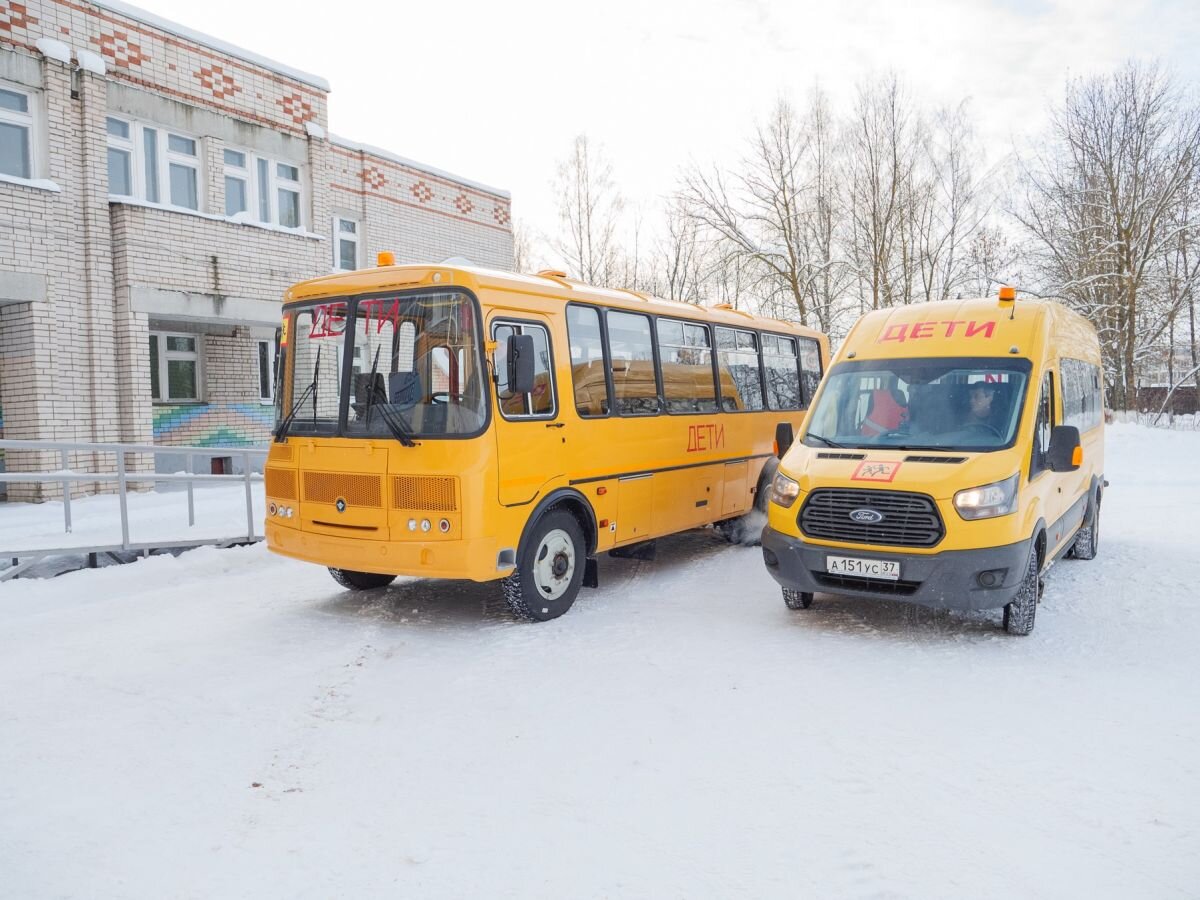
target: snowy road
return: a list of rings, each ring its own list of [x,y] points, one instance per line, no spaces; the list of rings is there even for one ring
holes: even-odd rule
[[[821,597],[809,612],[788,612],[755,549],[727,547],[704,531],[661,542],[657,562],[601,561],[602,589],[585,593],[568,616],[544,625],[516,624],[491,603],[494,587],[412,581],[362,596],[342,592],[323,570],[269,556],[263,547],[210,551],[0,587],[0,897],[160,898],[175,897],[1196,897],[1200,880],[1200,541],[1193,525],[1200,502],[1200,434],[1112,428],[1100,559],[1055,566],[1031,638],[1008,638],[991,618]]]

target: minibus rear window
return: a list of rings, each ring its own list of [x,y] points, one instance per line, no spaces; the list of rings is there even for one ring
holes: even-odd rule
[[[804,443],[813,446],[824,446],[971,451],[991,451],[1013,446],[1017,432],[1031,366],[1029,360],[1006,358],[925,358],[885,360],[857,360],[840,363],[831,370],[811,417]]]

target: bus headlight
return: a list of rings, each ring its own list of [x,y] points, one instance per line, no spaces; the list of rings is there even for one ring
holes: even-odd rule
[[[1016,510],[1017,505],[1019,472],[1005,480],[957,492],[954,497],[954,504],[960,516],[969,520],[982,519],[1010,514]]]
[[[781,473],[777,473],[772,483],[770,501],[786,508],[790,508],[796,500],[800,492],[800,487],[798,483]]]

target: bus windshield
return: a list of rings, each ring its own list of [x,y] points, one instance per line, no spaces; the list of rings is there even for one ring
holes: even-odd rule
[[[470,297],[456,290],[329,301],[296,310],[292,335],[293,373],[289,405],[299,407],[287,431],[294,434],[395,438],[406,444],[411,438],[458,437],[481,433],[486,420],[485,380],[476,308]]]
[[[809,446],[977,451],[990,451],[1010,447],[1014,441],[1031,366],[1028,360],[1012,358],[927,358],[844,361],[832,369],[811,416],[804,443]]]

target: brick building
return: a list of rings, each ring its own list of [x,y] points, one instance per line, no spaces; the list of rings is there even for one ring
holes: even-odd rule
[[[328,85],[320,78],[275,63],[117,2],[76,0],[0,0],[0,436],[16,439],[208,445],[256,445],[267,441],[273,416],[271,371],[280,297],[289,283],[338,269],[368,265],[378,250],[393,250],[399,262],[464,257],[478,264],[509,269],[514,259],[509,195],[503,192],[328,133]],[[39,454],[8,454],[7,466],[14,471],[58,463]],[[53,494],[14,484],[8,496],[25,499]]]

